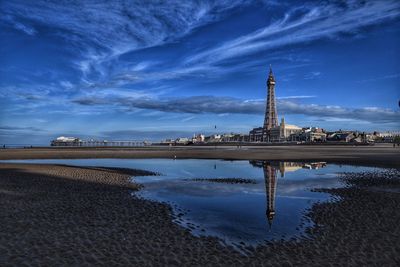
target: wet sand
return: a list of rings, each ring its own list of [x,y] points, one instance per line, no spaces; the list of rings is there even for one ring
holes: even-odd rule
[[[166,146],[153,146],[138,148],[71,148],[63,147],[52,148],[0,149],[0,160],[15,159],[67,159],[90,158],[192,158],[197,159],[262,160],[303,161],[326,161],[331,163],[348,164],[362,164],[366,166],[400,167],[400,147],[393,148],[392,144],[377,144],[372,146],[328,145],[303,145],[281,146],[251,146],[239,148],[235,146],[221,146],[216,148],[212,146],[178,146],[170,148]]]
[[[384,174],[376,173],[368,173],[360,175],[344,174],[342,178],[348,184],[348,188],[334,189],[318,189],[341,197],[340,201],[318,204],[314,205],[308,215],[316,223],[316,227],[308,229],[309,236],[296,241],[279,241],[255,248],[248,248],[246,256],[231,248],[222,246],[215,238],[200,238],[192,236],[189,231],[173,223],[170,206],[136,198],[130,194],[140,186],[130,182],[131,175],[154,174],[136,170],[109,168],[91,168],[56,165],[0,164],[0,262],[0,266],[43,265],[47,266],[74,265],[197,266],[270,266],[294,265],[307,266],[367,266],[398,266],[400,261],[400,228],[398,223],[400,219],[400,193],[386,191],[388,185],[392,189],[400,188],[399,171],[392,170]]]

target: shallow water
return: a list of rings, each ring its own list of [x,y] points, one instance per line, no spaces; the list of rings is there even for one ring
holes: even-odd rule
[[[328,194],[309,191],[314,188],[330,188],[343,186],[337,178],[337,172],[358,172],[376,169],[374,168],[318,163],[301,163],[279,162],[207,160],[189,159],[185,160],[157,159],[74,159],[72,160],[15,160],[6,162],[45,163],[52,163],[87,166],[121,167],[143,169],[161,173],[161,176],[153,176],[135,177],[134,181],[144,185],[143,189],[136,194],[143,198],[169,203],[173,208],[176,223],[190,230],[194,235],[215,236],[227,244],[236,246],[261,244],[267,240],[287,239],[303,235],[306,227],[314,225],[304,215],[314,203],[321,201],[332,201],[332,197]],[[224,182],[226,178],[235,178],[227,180],[232,183]]]

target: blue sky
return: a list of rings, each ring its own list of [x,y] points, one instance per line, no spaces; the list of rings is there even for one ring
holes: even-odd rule
[[[399,130],[400,113],[398,103],[400,96],[400,1],[153,1],[24,1],[14,0],[0,2],[0,135],[0,143],[21,143],[48,144],[49,140],[60,135],[113,139],[148,139],[157,140],[168,137],[189,136],[200,132],[213,134],[215,124],[219,132],[245,132],[263,124],[268,68],[271,63],[277,81],[276,90],[279,120],[284,116],[287,123],[302,126],[318,126],[328,129],[356,129],[365,131]]]

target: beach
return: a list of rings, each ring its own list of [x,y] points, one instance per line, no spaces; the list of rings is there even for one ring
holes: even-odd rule
[[[307,230],[307,236],[296,240],[271,242],[269,245],[245,248],[241,251],[223,245],[214,237],[195,237],[187,230],[172,222],[171,207],[166,204],[141,199],[132,194],[141,186],[130,180],[132,176],[157,175],[143,170],[93,167],[76,167],[61,165],[0,163],[0,199],[2,210],[0,217],[0,262],[2,266],[41,265],[51,266],[70,265],[211,266],[285,265],[318,266],[324,265],[351,266],[369,265],[398,266],[400,259],[400,229],[399,225],[400,185],[399,170],[391,169],[378,173],[342,174],[342,178],[348,187],[333,189],[315,189],[333,194],[338,200],[314,205],[306,215],[315,222],[315,226]]]
[[[9,149],[0,149],[0,160],[21,159],[69,159],[92,158],[172,158],[183,159],[187,158],[198,159],[216,159],[239,160],[271,160],[294,161],[324,161],[341,164],[353,164],[373,166],[392,167],[396,167],[400,166],[400,147],[395,147],[391,144],[376,144],[368,146],[336,145],[291,145],[269,146],[246,146],[238,148],[237,146],[175,146],[171,147],[165,146],[153,146],[132,148],[126,147],[116,147],[112,148],[100,147],[53,147]]]

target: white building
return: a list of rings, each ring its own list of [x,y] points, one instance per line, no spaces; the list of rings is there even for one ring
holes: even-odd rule
[[[58,137],[54,140],[51,141],[51,146],[77,146],[81,145],[81,141],[79,138],[73,137],[69,137],[61,136],[59,137]]]
[[[292,135],[302,132],[302,128],[295,125],[286,124],[284,120],[284,118],[282,118],[281,123],[279,126],[273,127],[270,131],[270,141],[290,141],[289,137]]]

